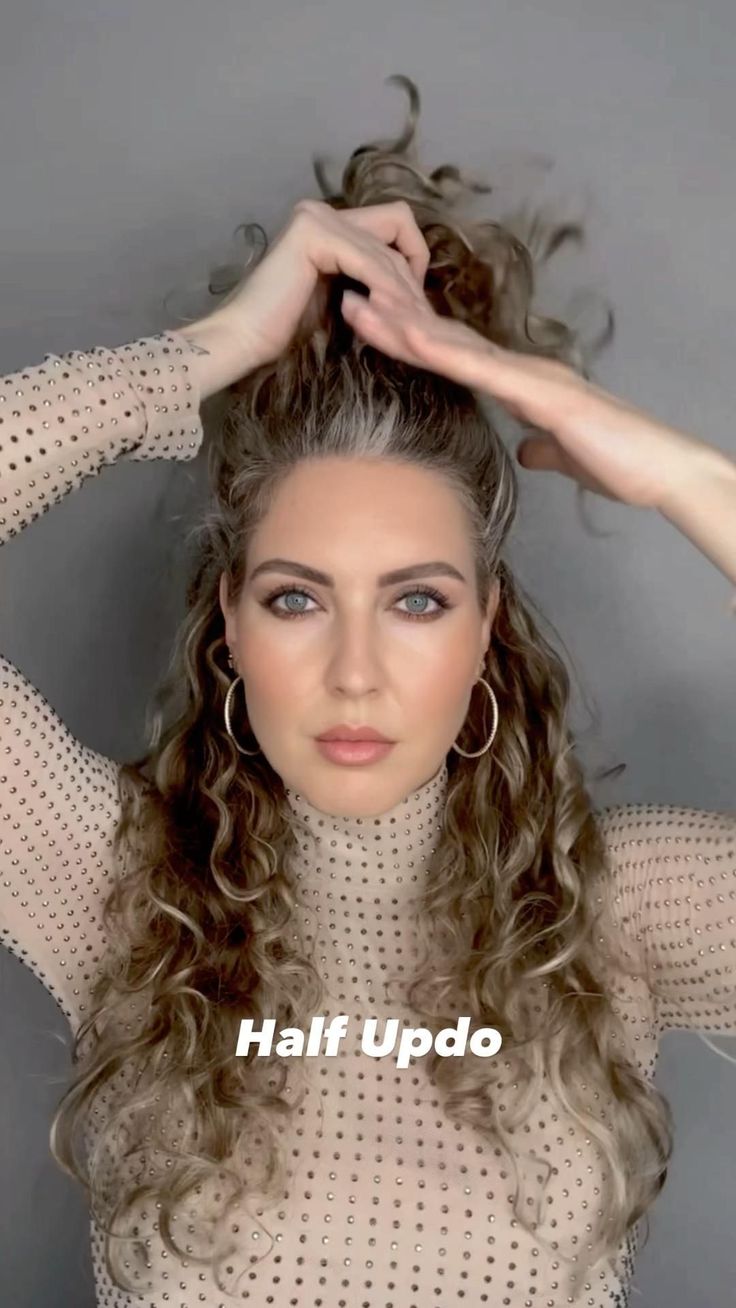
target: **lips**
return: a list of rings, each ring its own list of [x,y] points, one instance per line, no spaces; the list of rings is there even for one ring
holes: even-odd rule
[[[342,740],[351,742],[364,741],[374,741],[394,743],[387,737],[371,727],[351,727],[347,725],[341,725],[330,729],[320,734],[316,739],[323,740]]]

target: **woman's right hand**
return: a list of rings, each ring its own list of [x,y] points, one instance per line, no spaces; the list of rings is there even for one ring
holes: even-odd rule
[[[235,381],[260,365],[274,361],[301,331],[309,333],[318,326],[326,304],[327,278],[341,273],[366,285],[370,294],[377,293],[385,305],[395,296],[405,303],[408,290],[420,308],[429,309],[422,290],[430,252],[408,202],[402,200],[338,211],[323,201],[304,199],[297,202],[291,218],[261,261],[197,327],[185,329],[196,340],[198,327],[209,328],[206,334],[209,352],[221,348],[228,361],[221,371],[234,374],[229,379]]]

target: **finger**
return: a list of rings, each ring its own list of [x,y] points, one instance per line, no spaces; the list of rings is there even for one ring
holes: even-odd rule
[[[383,312],[364,297],[346,289],[341,299],[341,310],[344,318],[360,338],[389,356],[420,367],[423,360],[408,346],[405,334],[396,328],[397,316]]]
[[[409,318],[429,315],[433,312],[427,299],[402,255],[394,251],[388,251],[395,259],[395,275],[390,284],[381,283],[370,288],[370,304],[379,311],[393,313],[400,313]]]
[[[417,304],[426,303],[417,276],[401,252],[390,247],[389,240],[401,240],[407,250],[411,248],[412,228],[420,243],[416,266],[422,279],[429,259],[429,251],[407,204],[385,204],[340,211],[321,201],[303,199],[294,206],[295,221],[290,226],[286,235],[308,249],[309,257],[317,274],[330,275],[343,273],[367,286],[371,294],[379,287],[390,294],[398,285],[410,290]],[[407,221],[410,229],[409,238],[405,240],[402,234]]]
[[[428,307],[428,303],[404,256],[365,233],[360,239],[350,233],[343,242],[332,240],[334,256],[337,264],[336,270],[367,286],[370,300],[385,309],[392,307],[413,310]]]
[[[552,435],[535,435],[523,439],[517,448],[516,457],[521,466],[531,470],[555,471],[567,477],[585,484],[592,489],[597,489],[597,485],[593,484],[588,473],[559,443]]]
[[[381,246],[382,250],[391,263],[396,275],[397,288],[403,293],[409,292],[414,300],[423,297],[423,291],[413,270],[402,253],[390,246]]]
[[[377,291],[382,291],[388,296],[396,293],[398,287],[405,287],[409,285],[398,272],[395,260],[403,258],[367,233],[348,230],[342,221],[334,225],[325,222],[323,215],[303,206],[299,215],[299,223],[295,223],[290,230],[293,241],[298,243],[300,251],[306,254],[313,271],[312,277],[328,277],[341,274],[366,286],[372,296]]]
[[[516,456],[517,460],[524,468],[532,470],[549,470],[563,472],[569,475],[569,469],[564,466],[558,445],[551,438],[542,436],[526,437],[517,447]]]
[[[342,216],[350,223],[370,232],[384,242],[387,246],[396,245],[400,254],[408,263],[417,281],[423,285],[431,253],[410,206],[406,201],[399,201],[367,206],[341,211]]]

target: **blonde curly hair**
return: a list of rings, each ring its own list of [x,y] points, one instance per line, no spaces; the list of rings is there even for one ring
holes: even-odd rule
[[[542,1222],[531,1220],[518,1167],[520,1128],[538,1101],[545,1073],[573,1119],[592,1137],[603,1168],[598,1222],[588,1221],[587,1265],[613,1255],[663,1186],[673,1143],[669,1105],[626,1056],[596,931],[596,903],[610,868],[568,723],[569,673],[503,556],[517,509],[518,485],[514,462],[478,397],[458,384],[384,356],[355,337],[338,310],[345,278],[326,285],[320,322],[277,360],[230,389],[223,418],[208,443],[209,498],[193,532],[186,612],[156,704],[155,727],[145,756],[120,768],[122,817],[114,842],[120,871],[105,909],[110,944],[91,1013],[75,1036],[75,1076],[53,1119],[52,1148],[58,1163],[87,1186],[95,1216],[105,1231],[109,1274],[122,1288],[141,1290],[128,1273],[141,1201],[156,1201],[161,1238],[174,1257],[185,1253],[171,1221],[177,1204],[215,1184],[224,1228],[229,1204],[251,1190],[278,1196],[284,1183],[283,1125],[297,1106],[285,1098],[282,1059],[234,1057],[240,1018],[276,1018],[276,1027],[307,1027],[322,998],[322,979],[294,935],[295,884],[289,868],[296,837],[282,781],[264,756],[240,756],[223,726],[223,705],[230,678],[217,583],[225,570],[232,599],[242,586],[249,542],[281,481],[300,460],[319,453],[388,455],[436,470],[454,486],[471,522],[480,608],[498,578],[501,597],[483,672],[504,705],[493,750],[478,759],[448,756],[449,782],[443,827],[426,885],[419,923],[423,950],[409,994],[432,1031],[453,1023],[459,1011],[502,1032],[505,1054],[515,1060],[520,1098],[502,1114],[488,1059],[427,1057],[449,1117],[473,1124],[481,1140],[503,1150],[517,1169],[516,1218],[543,1242]],[[437,313],[459,317],[496,344],[562,361],[587,374],[585,347],[569,325],[531,312],[537,263],[583,233],[574,222],[550,227],[519,212],[505,222],[460,220],[457,211],[470,194],[488,192],[447,164],[426,175],[411,157],[420,101],[413,81],[396,77],[411,98],[408,124],[398,140],[355,149],[333,194],[319,159],[313,162],[323,198],[338,209],[403,198],[411,207],[432,254],[424,290]],[[468,741],[487,738],[483,705],[468,715]],[[94,1122],[85,1158],[73,1137]],[[228,1251],[194,1253],[185,1256],[216,1264]],[[592,351],[611,339],[612,314]]]

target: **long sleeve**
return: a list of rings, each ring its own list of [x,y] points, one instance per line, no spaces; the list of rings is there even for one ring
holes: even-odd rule
[[[188,339],[177,332],[167,331],[116,347],[100,347],[58,355],[46,354],[42,363],[0,378],[0,542],[5,542],[85,480],[119,459],[145,460],[168,457],[184,460],[195,457],[203,438],[195,373],[188,363],[196,354]]]
[[[679,1028],[726,1033],[736,1033],[736,815],[671,805],[654,805],[641,803],[607,808],[599,815],[612,869],[605,893],[609,921],[652,995],[658,1031]]]
[[[118,763],[82,745],[12,662],[0,654],[0,939],[47,987],[74,1027],[85,1013],[98,962],[104,950],[101,910],[112,869],[112,838],[119,819]],[[192,352],[187,339],[166,331],[116,348],[103,347],[56,356],[46,354],[44,363],[0,379],[0,541],[8,540],[86,479],[117,459],[194,458],[202,439],[198,392],[187,362]]]

